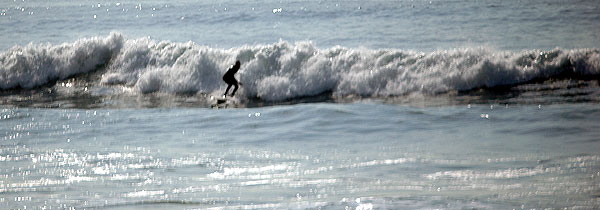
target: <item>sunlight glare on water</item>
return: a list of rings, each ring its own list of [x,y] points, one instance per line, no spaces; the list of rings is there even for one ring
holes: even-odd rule
[[[2,130],[5,135],[0,152],[0,160],[4,163],[0,185],[4,194],[2,205],[7,208],[41,207],[111,207],[144,208],[144,204],[185,205],[189,208],[237,209],[245,208],[327,208],[349,207],[355,209],[386,208],[504,208],[557,206],[557,202],[546,203],[545,197],[550,196],[564,207],[577,205],[591,207],[598,204],[593,198],[600,162],[594,128],[597,114],[578,115],[561,105],[551,105],[539,110],[536,106],[516,106],[492,109],[488,106],[415,108],[392,105],[362,104],[315,104],[218,111],[201,109],[69,110],[3,109]],[[571,144],[564,144],[564,137],[570,130],[553,130],[550,136],[545,130],[566,119],[580,125],[579,134],[570,138]],[[598,113],[597,106],[578,105],[576,111],[584,113]],[[480,112],[486,112],[495,117],[481,119]],[[40,191],[51,192],[46,194],[36,194]]]

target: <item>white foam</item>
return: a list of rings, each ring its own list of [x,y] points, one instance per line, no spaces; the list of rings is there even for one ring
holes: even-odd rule
[[[40,44],[39,45],[31,44],[23,47],[16,46],[0,54],[0,89],[21,88],[32,88],[43,85],[56,80],[65,79],[74,75],[85,73],[95,70],[100,66],[108,63],[115,54],[118,54],[123,44],[123,36],[117,33],[113,33],[107,37],[97,37],[80,39],[72,43],[65,43],[60,45]]]
[[[371,50],[367,49],[351,49],[340,47],[320,49],[310,42],[300,42],[293,44],[282,41],[268,45],[245,46],[228,50],[208,48],[191,43],[157,43],[151,40],[143,39],[128,41],[124,51],[113,63],[110,73],[103,78],[104,82],[110,84],[120,83],[133,85],[142,93],[161,91],[171,93],[200,92],[210,93],[223,91],[226,86],[220,77],[235,60],[242,60],[242,67],[238,75],[239,80],[244,84],[240,92],[247,97],[256,97],[272,101],[284,100],[297,97],[310,96],[328,92],[338,96],[355,95],[384,97],[416,93],[433,94],[456,90],[468,90],[474,88],[516,84],[524,82],[540,77],[549,77],[569,70],[562,67],[572,65],[582,74],[598,75],[600,53],[592,49],[542,51],[538,50],[520,52],[498,51],[486,48],[474,48],[422,53],[392,49]]]
[[[237,94],[244,98],[255,97],[271,101],[279,101],[298,97],[311,96],[329,92],[335,96],[359,95],[369,97],[384,97],[411,94],[434,94],[457,90],[468,90],[476,88],[518,84],[532,80],[548,78],[561,73],[573,73],[577,75],[600,75],[600,52],[596,49],[552,50],[548,51],[536,50],[516,52],[495,50],[488,48],[471,48],[437,51],[425,53],[395,49],[372,49],[336,47],[325,49],[318,48],[311,42],[290,43],[283,41],[271,44],[238,47],[230,49],[211,48],[191,42],[184,43],[157,41],[148,38],[125,39],[118,32],[105,37],[94,37],[60,45],[30,45],[23,47],[14,47],[0,55],[0,88],[4,89],[20,87],[31,88],[45,84],[53,80],[62,79],[78,74],[96,70],[98,65],[108,64],[100,81],[96,81],[96,85],[121,86],[133,90],[135,95],[159,92],[170,94],[197,93],[222,94],[227,86],[220,77],[237,59],[242,62],[241,70],[236,76],[243,85]]]
[[[223,54],[223,50],[210,48],[197,45],[191,42],[182,43],[158,42],[144,38],[145,39],[130,40],[126,42],[126,48],[115,58],[106,74],[102,77],[102,82],[106,84],[121,84],[132,85],[142,93],[148,93],[158,91],[172,93],[207,92],[218,89],[221,84],[221,73],[229,64],[233,62],[231,58],[227,60],[227,56]]]

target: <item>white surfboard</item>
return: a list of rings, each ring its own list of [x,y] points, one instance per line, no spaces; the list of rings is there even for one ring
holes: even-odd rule
[[[212,104],[211,107],[214,108],[223,108],[232,107],[239,103],[239,99],[237,97],[233,96],[222,96],[224,95],[217,96],[211,95],[210,98]]]

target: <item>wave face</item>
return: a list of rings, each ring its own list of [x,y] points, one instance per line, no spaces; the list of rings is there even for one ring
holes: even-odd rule
[[[384,97],[411,94],[436,94],[451,91],[461,91],[480,88],[522,84],[534,80],[550,79],[562,75],[572,75],[580,77],[596,77],[600,75],[600,51],[596,49],[551,50],[507,51],[500,51],[484,47],[434,51],[426,53],[396,49],[377,49],[347,48],[340,46],[327,49],[320,49],[310,42],[290,43],[283,41],[271,44],[238,47],[229,49],[212,48],[191,42],[183,43],[153,40],[148,38],[126,39],[118,32],[105,37],[94,37],[58,45],[38,45],[16,46],[0,54],[0,89],[24,88],[28,90],[77,75],[101,71],[103,76],[95,81],[90,81],[91,85],[104,86],[129,86],[135,93],[144,94],[158,92],[174,94],[206,93],[217,94],[224,92],[226,85],[220,78],[235,59],[242,62],[241,70],[236,76],[243,85],[238,94],[250,98],[258,98],[269,101],[279,101],[331,92],[333,96],[359,95],[365,97]]]

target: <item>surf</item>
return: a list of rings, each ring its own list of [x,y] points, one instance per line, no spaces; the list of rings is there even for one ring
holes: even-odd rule
[[[127,38],[118,32],[109,35],[85,38],[69,43],[55,44],[29,44],[25,46],[15,46],[0,54],[0,88],[6,91],[25,89],[38,89],[45,86],[58,86],[57,82],[75,78],[85,78],[83,82],[86,89],[96,90],[96,95],[124,94],[141,95],[160,93],[170,95],[219,95],[227,87],[221,78],[227,68],[239,59],[243,65],[236,76],[243,85],[237,94],[242,98],[276,102],[329,94],[333,97],[347,97],[351,96],[384,98],[416,94],[425,95],[436,95],[450,92],[512,86],[555,79],[573,78],[579,80],[597,79],[600,74],[600,49],[569,49],[506,51],[487,47],[461,48],[426,52],[398,49],[382,49],[350,48],[339,46],[324,49],[309,41],[291,43],[283,40],[269,44],[245,45],[228,49],[211,47],[193,42],[175,42],[146,38]]]

